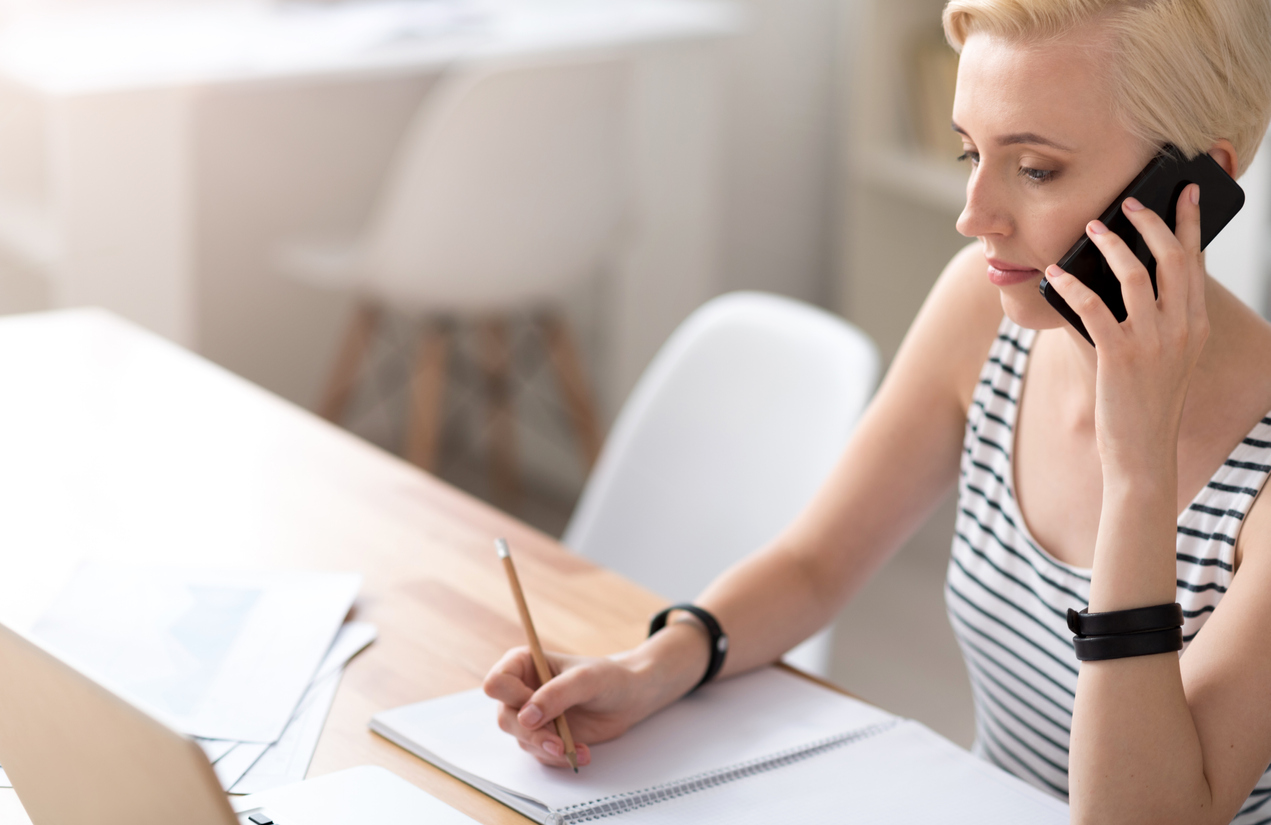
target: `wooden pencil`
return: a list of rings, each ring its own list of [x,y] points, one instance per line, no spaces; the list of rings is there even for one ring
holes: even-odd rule
[[[554,675],[541,647],[529,611],[510,553],[510,549],[506,540],[501,538],[495,540],[496,549],[504,567],[528,641],[535,667],[541,684],[545,684],[552,679]],[[576,747],[566,720],[563,714],[555,719],[555,727],[565,746],[565,757],[576,774],[578,767]]]

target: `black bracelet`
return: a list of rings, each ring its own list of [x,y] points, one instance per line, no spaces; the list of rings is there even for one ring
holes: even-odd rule
[[[1174,603],[1131,609],[1090,614],[1087,608],[1077,611],[1069,609],[1067,615],[1068,628],[1076,635],[1085,637],[1117,635],[1147,632],[1182,627],[1184,618],[1181,605]]]
[[[681,610],[691,613],[701,621],[709,635],[710,657],[704,677],[689,692],[691,693],[713,679],[722,668],[728,649],[728,638],[721,626],[712,614],[696,605],[688,604],[678,604],[667,608],[655,615],[650,622],[649,635],[651,637],[666,626],[669,615],[674,611]]]
[[[1073,640],[1077,659],[1081,661],[1092,661],[1116,659],[1171,652],[1177,652],[1183,648],[1181,627],[1175,627],[1145,632],[1115,635],[1075,636]]]

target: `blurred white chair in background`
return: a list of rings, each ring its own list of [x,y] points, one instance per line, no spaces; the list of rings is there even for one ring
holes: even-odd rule
[[[774,538],[806,505],[836,462],[877,382],[880,360],[871,340],[852,325],[824,311],[787,298],[744,291],[716,298],[695,311],[672,335],[643,374],[616,421],[564,535],[564,544],[675,602],[689,601],[722,570]],[[787,655],[786,661],[825,677],[831,651],[828,627]]]
[[[481,362],[491,406],[492,471],[496,493],[505,498],[515,490],[515,424],[507,372],[511,361],[506,322],[510,313],[533,311],[543,334],[588,467],[598,454],[601,441],[590,392],[569,333],[555,308],[563,291],[598,273],[614,251],[624,213],[626,182],[624,139],[629,65],[618,58],[594,56],[567,62],[493,62],[455,67],[436,85],[407,130],[367,225],[353,241],[296,241],[282,246],[277,257],[281,269],[314,286],[355,291],[359,304],[320,407],[322,415],[338,423],[357,382],[359,370],[382,312],[400,312],[426,320],[412,375],[406,457],[426,468],[434,467],[440,434],[447,364],[456,321],[476,321]]]

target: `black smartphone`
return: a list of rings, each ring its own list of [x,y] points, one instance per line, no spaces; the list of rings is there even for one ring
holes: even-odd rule
[[[1205,248],[1242,208],[1246,197],[1240,186],[1205,152],[1188,161],[1172,146],[1166,146],[1125,189],[1100,216],[1100,220],[1129,246],[1148,270],[1156,295],[1156,262],[1147,244],[1122,211],[1121,204],[1131,195],[1162,217],[1172,232],[1175,228],[1176,205],[1183,189],[1192,182],[1200,185],[1201,249]],[[1119,323],[1124,321],[1127,315],[1120,284],[1109,264],[1089,237],[1084,234],[1057,263],[1060,268],[1070,273],[1101,297]],[[1080,318],[1044,277],[1040,283],[1041,294],[1089,343],[1094,343]]]

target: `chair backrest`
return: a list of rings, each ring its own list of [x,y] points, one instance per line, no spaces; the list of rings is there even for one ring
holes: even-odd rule
[[[621,411],[562,540],[569,547],[675,601],[690,601],[717,573],[776,536],[809,501],[838,458],[877,382],[879,360],[874,344],[861,331],[829,313],[790,299],[758,293],[736,293],[716,298],[698,309],[675,331],[646,370]]]
[[[593,57],[565,62],[485,62],[451,69],[430,94],[404,136],[371,221],[364,248],[363,287],[400,305],[468,310],[496,310],[542,299],[597,271],[611,248],[622,217],[626,184],[624,139],[629,63],[617,57]]]

